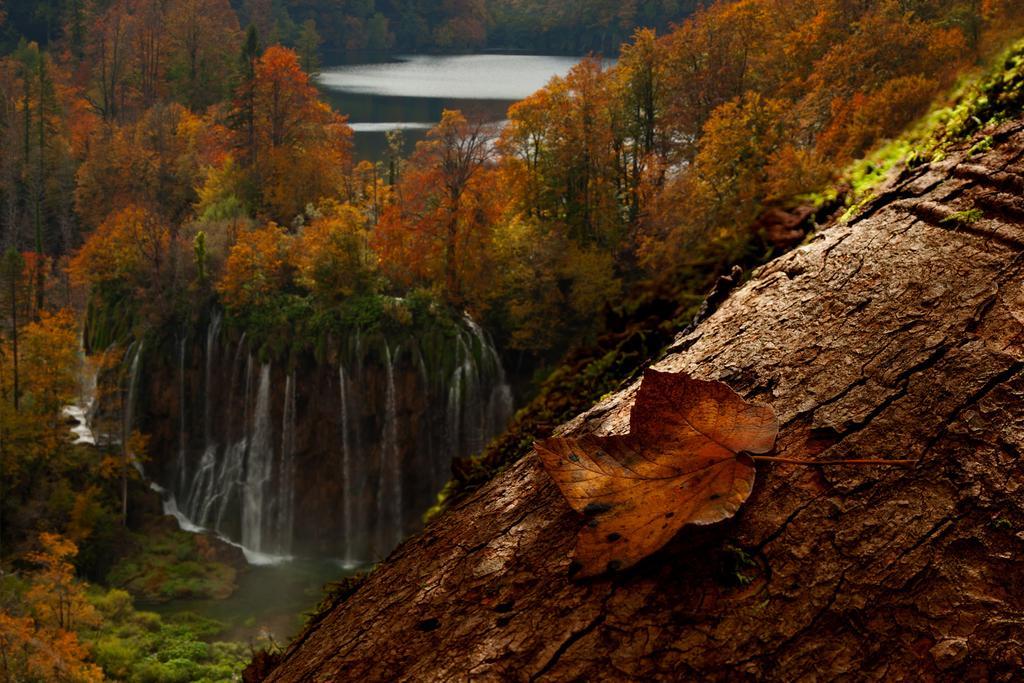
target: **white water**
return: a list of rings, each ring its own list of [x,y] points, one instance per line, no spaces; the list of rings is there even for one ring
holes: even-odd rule
[[[383,548],[390,548],[400,543],[403,537],[402,472],[401,461],[398,445],[397,403],[395,381],[395,365],[400,349],[392,353],[389,346],[385,345],[386,359],[386,374],[385,413],[381,441],[379,471],[379,481],[377,489],[377,512],[379,523],[378,552],[384,553]]]
[[[75,404],[63,407],[63,415],[76,421],[76,423],[70,430],[75,439],[72,444],[81,444],[96,445],[96,438],[89,424],[88,415],[88,407]]]
[[[288,374],[286,381],[282,431],[281,461],[279,470],[276,499],[277,507],[277,532],[276,539],[277,551],[281,553],[290,553],[294,528],[294,494],[296,435],[296,415],[295,376],[293,372]]]
[[[267,552],[270,548],[265,546],[264,532],[267,490],[271,482],[274,452],[272,440],[272,429],[270,419],[270,364],[263,364],[261,370],[253,417],[253,434],[247,454],[245,472],[245,482],[243,493],[241,542],[243,546],[257,552]]]
[[[62,410],[63,415],[74,420],[76,424],[69,429],[74,437],[73,444],[97,445],[97,436],[92,429],[92,421],[96,407],[98,373],[101,362],[88,358],[81,350],[78,376],[79,380],[79,387],[78,396],[75,403],[65,406]]]
[[[363,122],[349,124],[354,133],[374,133],[385,132],[393,130],[428,130],[436,124],[431,123],[409,122]]]

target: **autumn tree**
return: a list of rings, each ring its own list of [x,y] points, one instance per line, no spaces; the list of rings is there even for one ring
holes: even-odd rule
[[[44,418],[48,427],[54,432],[54,441],[65,426],[60,417],[62,408],[72,402],[77,392],[78,346],[78,325],[74,313],[68,309],[53,313],[43,311],[39,320],[28,323],[21,332],[20,364],[25,388],[23,408]]]
[[[11,610],[0,607],[0,673],[5,681],[30,680],[63,680],[85,683],[105,680],[99,666],[88,662],[89,648],[79,641],[73,629],[83,625],[98,625],[101,618],[86,598],[84,586],[76,579],[72,562],[78,551],[74,543],[56,534],[42,532],[38,539],[40,549],[27,554],[26,560],[37,568],[29,576],[29,584],[20,609]]]
[[[174,0],[168,11],[166,30],[169,34],[170,48],[168,71],[181,100],[197,112],[216,102],[221,101],[228,95],[229,76],[234,70],[233,60],[242,38],[236,16],[227,0]]]
[[[636,222],[644,206],[646,198],[660,186],[668,160],[669,139],[664,121],[669,97],[665,87],[666,73],[663,50],[659,49],[655,34],[650,28],[635,32],[632,42],[623,47],[615,74],[614,96],[621,110],[623,132],[619,154],[620,174],[629,193],[629,219]],[[645,192],[644,185],[651,186]]]
[[[87,226],[96,227],[111,214],[132,204],[143,206],[162,216],[174,226],[178,226],[191,210],[196,198],[196,192],[203,166],[220,158],[217,150],[224,147],[223,143],[218,144],[216,125],[191,113],[179,104],[154,106],[131,124],[102,129],[91,141],[88,153],[78,170],[74,197],[78,212]]]
[[[242,232],[230,250],[223,277],[216,287],[226,307],[237,309],[257,308],[268,304],[285,283],[289,239],[281,228],[272,222],[262,227]]]
[[[130,203],[125,208],[111,214],[94,232],[70,262],[68,268],[73,283],[91,288],[93,296],[105,306],[125,307],[140,314],[141,318],[155,322],[166,321],[187,293],[179,284],[189,281],[183,269],[191,266],[191,244],[183,234],[164,218],[150,209]]]
[[[336,304],[353,295],[374,292],[377,286],[377,258],[369,246],[370,235],[365,217],[355,208],[349,205],[331,205],[310,223],[301,229],[291,248],[297,283],[310,291],[316,300],[326,307]]]
[[[469,245],[489,230],[488,212],[497,208],[493,202],[483,200],[493,179],[488,171],[493,155],[493,129],[482,123],[468,121],[459,111],[445,111],[440,122],[417,147],[405,170],[395,203],[386,209],[375,234],[375,245],[393,276],[410,284],[415,281],[441,285],[449,302],[463,302],[463,274],[475,251]]]
[[[609,74],[597,59],[587,59],[576,66],[563,78],[554,78],[545,89],[510,110],[510,125],[504,134],[503,145],[514,152],[513,163],[524,163],[530,169],[526,197],[535,206],[523,208],[559,224],[573,240],[612,248],[622,236],[624,208],[628,207],[628,195],[622,162],[625,132],[612,99]]]
[[[767,99],[751,93],[718,107],[704,126],[701,148],[691,166],[674,178],[653,209],[646,223],[646,241],[642,243],[641,258],[652,271],[682,271],[686,266],[719,267],[733,257],[745,240],[745,230],[760,212],[777,152],[783,148],[791,128],[784,101]]]
[[[250,187],[254,203],[278,220],[289,221],[301,213],[307,204],[314,204],[339,192],[348,161],[351,132],[344,119],[318,98],[318,92],[300,66],[295,51],[273,45],[251,64],[251,72],[237,90],[234,118],[238,149],[242,152],[251,177]],[[250,55],[254,34],[250,32],[244,54]]]
[[[84,590],[76,578],[72,559],[78,554],[78,548],[74,543],[56,534],[43,532],[39,537],[40,550],[29,553],[26,560],[38,566],[38,571],[26,595],[30,608],[37,623],[44,627],[71,630],[80,623],[95,623],[98,618],[95,610],[86,598]]]
[[[135,19],[130,10],[129,0],[114,0],[107,7],[97,6],[98,11],[92,20],[93,24],[88,33],[89,39],[86,46],[86,57],[91,70],[93,86],[90,91],[90,98],[94,107],[107,120],[116,120],[128,102],[130,66],[136,30]]]

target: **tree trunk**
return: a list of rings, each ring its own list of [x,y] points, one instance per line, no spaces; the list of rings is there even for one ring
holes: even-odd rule
[[[901,172],[853,222],[831,226],[807,244],[765,266],[692,333],[681,337],[656,368],[725,381],[747,398],[773,406],[782,424],[775,455],[808,460],[853,457],[919,458],[914,467],[855,467],[760,464],[752,496],[734,519],[710,527],[686,527],[670,544],[629,571],[592,580],[573,580],[567,575],[580,522],[531,453],[402,545],[356,592],[313,620],[268,678],[273,681],[380,680],[641,680],[766,679],[1008,680],[1024,668],[1024,326],[1024,159],[1024,124],[996,130],[994,149],[980,158],[952,154],[942,163]],[[563,427],[560,433],[621,433],[627,430],[635,383]]]

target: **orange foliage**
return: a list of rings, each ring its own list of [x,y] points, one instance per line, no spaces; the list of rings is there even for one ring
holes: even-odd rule
[[[301,68],[297,54],[293,50],[273,45],[255,62],[253,81],[240,87],[236,104],[237,115],[251,123],[252,139],[247,125],[240,130],[235,144],[243,148],[256,176],[263,205],[272,217],[288,222],[302,212],[307,205],[338,194],[341,190],[345,171],[348,165],[351,131],[344,119],[319,99],[317,91]]]
[[[264,306],[286,281],[286,266],[289,239],[281,228],[272,222],[261,228],[243,231],[231,249],[227,259],[224,275],[217,287],[223,302],[228,307],[237,309]]]
[[[100,617],[87,600],[83,588],[76,579],[71,561],[79,551],[74,543],[56,534],[42,533],[39,537],[41,550],[28,554],[26,559],[39,567],[30,577],[30,584],[25,596],[25,613],[20,615],[0,611],[0,668],[6,680],[69,680],[87,683],[103,680],[103,673],[98,666],[86,662],[89,650],[78,639],[72,629],[81,625],[99,625]]]
[[[180,105],[153,108],[132,124],[105,128],[90,141],[89,154],[78,169],[75,196],[76,209],[89,227],[97,226],[111,214],[131,204],[144,205],[177,223],[186,216],[195,200],[195,189],[203,166],[223,158],[226,151],[223,144],[215,142],[224,130],[207,119],[199,118]]]
[[[71,261],[68,268],[72,281],[81,285],[96,285],[108,283],[124,283],[144,288],[152,285],[154,279],[160,280],[171,244],[170,230],[167,224],[149,210],[136,205],[130,204],[123,209],[114,213],[100,225]]]
[[[441,121],[418,146],[405,172],[394,203],[384,211],[374,235],[373,247],[380,255],[383,272],[396,283],[406,287],[436,283],[443,286],[450,301],[462,303],[466,282],[478,264],[475,260],[484,254],[489,232],[502,205],[493,183],[493,133],[487,126],[470,122],[459,112],[445,111]]]
[[[67,308],[56,312],[41,311],[39,319],[26,325],[22,331],[20,351],[22,379],[23,385],[26,389],[22,405],[23,409],[30,409],[46,419],[50,428],[57,432],[53,437],[63,436],[64,423],[60,418],[60,410],[75,398],[78,385],[78,323],[75,313]]]

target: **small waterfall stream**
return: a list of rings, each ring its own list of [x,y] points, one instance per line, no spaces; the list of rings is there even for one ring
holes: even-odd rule
[[[102,355],[98,358],[88,358],[83,349],[80,353],[79,388],[78,396],[75,402],[64,407],[62,411],[63,415],[75,421],[75,425],[69,430],[74,437],[73,444],[97,445],[100,435],[95,432],[93,423],[97,405],[97,395],[99,370],[102,365]]]
[[[342,453],[341,475],[343,488],[342,493],[342,504],[344,551],[342,558],[345,565],[351,565],[355,563],[354,547],[352,542],[354,531],[354,494],[356,490],[353,480],[353,470],[349,412],[349,395],[350,389],[344,365],[339,367],[340,408]]]
[[[147,465],[147,473],[164,495],[165,510],[189,530],[209,530],[242,547],[251,562],[266,563],[298,555],[334,557],[351,566],[380,560],[420,523],[419,519],[450,475],[451,460],[476,452],[507,423],[513,410],[512,395],[497,353],[487,334],[468,318],[430,336],[367,334],[357,329],[336,342],[336,350],[321,361],[308,357],[266,362],[259,360],[244,335],[233,341],[225,332],[222,317],[216,311],[196,334],[178,336],[163,380],[150,377],[160,369],[147,370],[146,395],[138,398],[142,345],[128,349],[124,431],[128,434],[139,409],[139,430],[166,434],[148,421],[158,419],[143,407],[168,379],[174,387],[173,438],[156,444],[154,452],[174,454]]]
[[[261,368],[253,415],[252,439],[249,443],[246,455],[242,510],[241,543],[245,547],[257,552],[266,552],[270,551],[269,534],[264,534],[266,504],[269,499],[267,492],[271,482],[274,452],[272,437],[270,395],[271,366],[265,363]]]
[[[126,353],[126,359],[131,358],[125,389],[122,424],[121,443],[126,443],[135,428],[135,415],[140,367],[144,346],[142,342],[133,342]]]
[[[284,402],[281,455],[279,472],[277,477],[276,508],[277,554],[287,554],[291,551],[294,527],[295,467],[296,433],[296,380],[294,371],[287,376]]]
[[[385,409],[379,457],[376,504],[378,520],[378,547],[392,547],[400,542],[403,536],[402,511],[402,480],[401,461],[398,449],[397,434],[398,426],[396,390],[395,385],[395,362],[400,352],[400,347],[392,354],[389,346],[385,343],[386,372]]]

